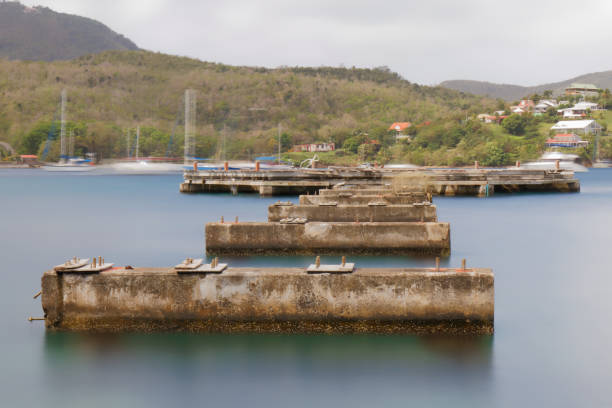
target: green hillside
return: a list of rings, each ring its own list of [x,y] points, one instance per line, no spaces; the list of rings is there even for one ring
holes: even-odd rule
[[[180,156],[182,147],[182,122],[176,119],[182,117],[182,97],[186,87],[197,90],[197,154],[202,157],[210,157],[225,151],[227,158],[247,158],[276,151],[277,123],[282,125],[284,149],[298,143],[318,141],[334,141],[340,146],[349,138],[381,138],[385,145],[392,145],[393,137],[386,129],[394,121],[410,121],[414,123],[459,121],[470,115],[493,109],[496,101],[461,93],[440,87],[428,87],[410,83],[385,68],[371,69],[343,68],[289,68],[271,69],[231,66],[142,51],[109,51],[68,61],[36,62],[0,60],[0,105],[0,140],[7,141],[24,153],[40,153],[51,121],[58,109],[61,89],[66,87],[68,94],[67,118],[76,136],[76,152],[95,151],[103,158],[125,156],[126,150],[125,129],[141,126],[142,155],[165,155],[173,128],[176,133],[172,146],[173,154]],[[50,157],[56,156],[59,143],[55,143]]]

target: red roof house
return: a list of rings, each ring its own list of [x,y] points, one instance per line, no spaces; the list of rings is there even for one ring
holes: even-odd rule
[[[409,122],[395,122],[390,126],[388,130],[394,130],[398,132],[400,132],[412,126],[413,125]]]

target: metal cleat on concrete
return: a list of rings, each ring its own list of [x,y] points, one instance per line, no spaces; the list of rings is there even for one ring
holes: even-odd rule
[[[62,273],[80,273],[78,274],[96,273],[101,272],[112,268],[114,265],[114,263],[106,263],[101,256],[97,258],[93,256],[93,262],[80,267],[75,269],[70,269],[62,271]]]
[[[181,274],[206,273],[216,273],[221,274],[229,265],[225,263],[219,263],[218,256],[212,259],[211,263],[207,264],[200,264],[197,268],[189,269],[176,269],[177,273]]]
[[[174,267],[176,271],[185,270],[192,270],[197,268],[202,265],[204,259],[200,258],[196,259],[190,258],[186,258],[183,262],[179,264]]]
[[[312,264],[306,269],[307,273],[351,273],[354,271],[355,263],[346,263],[346,257],[343,255],[341,264],[320,264],[320,256],[316,256],[315,264]]]
[[[60,272],[66,271],[68,270],[77,269],[84,266],[88,264],[90,260],[89,258],[83,258],[73,257],[73,258],[60,265],[55,266],[54,269],[55,271]]]

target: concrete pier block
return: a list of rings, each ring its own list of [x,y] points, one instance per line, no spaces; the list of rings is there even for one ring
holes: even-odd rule
[[[319,195],[328,196],[348,195],[350,194],[354,196],[361,195],[374,195],[391,194],[394,192],[389,188],[359,188],[357,189],[322,189],[319,191]]]
[[[423,222],[308,222],[304,224],[289,224],[258,222],[248,222],[237,224],[207,223],[205,229],[206,253],[215,255],[286,254],[348,254],[429,254],[446,256],[450,255],[450,227],[449,223]]]
[[[42,276],[42,303],[47,330],[93,331],[99,332],[146,331],[253,332],[351,333],[360,332],[409,333],[492,334],[494,322],[494,275],[490,269],[445,270],[396,268],[357,269],[350,274],[309,274],[302,268],[228,268],[220,274],[178,274],[171,268],[114,268],[94,275],[71,274],[48,271]]]
[[[369,203],[384,202],[390,205],[408,205],[425,201],[421,196],[403,195],[401,196],[390,194],[384,195],[359,195],[348,197],[335,196],[317,195],[303,195],[299,197],[299,201],[300,205],[316,205],[323,203],[335,202],[339,205],[368,205]]]
[[[277,222],[287,218],[304,218],[309,221],[330,222],[349,222],[357,220],[363,222],[373,221],[374,222],[414,222],[418,221],[437,222],[436,205],[419,206],[409,205],[390,205],[380,206],[356,205],[334,206],[305,205],[293,206],[277,206],[273,204],[268,207],[268,221],[273,222]]]

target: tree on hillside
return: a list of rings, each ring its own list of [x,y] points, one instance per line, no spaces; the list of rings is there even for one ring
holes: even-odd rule
[[[492,142],[487,145],[486,153],[486,157],[484,161],[483,160],[483,165],[488,166],[500,166],[504,165],[506,160],[506,156],[502,148],[495,143]]]
[[[507,106],[505,101],[501,99],[498,98],[496,104],[496,110],[501,111],[505,111]]]
[[[52,126],[52,122],[40,122],[35,125],[35,127],[24,136],[18,149],[21,154],[38,154],[41,143],[47,139],[48,135],[51,130]],[[55,126],[54,132],[51,136],[54,140],[59,133],[59,126]]]
[[[344,141],[343,148],[348,151],[353,153],[357,153],[360,145],[364,143],[366,141],[367,137],[367,136],[363,134],[358,134],[360,135],[356,135],[349,138]]]
[[[502,127],[509,133],[513,135],[520,135],[524,134],[527,124],[527,118],[528,117],[516,114],[513,114],[506,118],[502,122]]]

